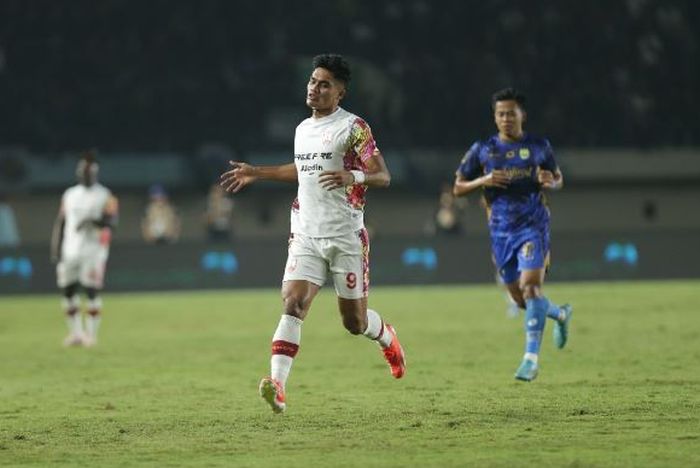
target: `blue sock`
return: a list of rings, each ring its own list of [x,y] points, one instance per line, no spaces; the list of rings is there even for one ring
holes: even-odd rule
[[[538,298],[526,299],[525,323],[526,341],[525,352],[537,355],[539,352],[547,314],[549,307],[549,301],[543,296]]]
[[[539,298],[547,302],[547,306],[546,315],[547,317],[558,321],[560,316],[560,310],[559,306],[549,301],[546,297],[543,296]]]

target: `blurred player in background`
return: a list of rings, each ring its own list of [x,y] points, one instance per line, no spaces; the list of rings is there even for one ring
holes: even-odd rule
[[[543,295],[542,287],[549,260],[550,216],[543,190],[560,190],[563,184],[563,176],[555,161],[552,148],[548,140],[527,134],[522,130],[525,119],[525,97],[516,90],[508,88],[495,93],[492,98],[492,106],[498,133],[486,140],[474,143],[463,158],[457,171],[453,191],[457,197],[481,188],[486,203],[494,263],[514,302],[525,311],[526,344],[524,357],[515,374],[517,380],[532,381],[538,374],[538,358],[546,317],[555,319],[554,344],[561,349],[566,345],[572,309],[568,304],[558,308]]]
[[[307,85],[306,103],[313,114],[297,126],[294,145],[295,163],[277,166],[257,167],[238,162],[231,162],[232,169],[222,174],[222,186],[232,193],[259,179],[298,182],[298,194],[291,207],[291,232],[288,257],[283,279],[282,292],[284,311],[272,340],[271,375],[260,382],[259,392],[277,414],[285,409],[285,384],[300,343],[302,324],[316,295],[325,282],[329,272],[333,279],[344,326],[353,335],[363,335],[379,344],[395,378],[401,378],[405,371],[404,354],[394,328],[385,322],[376,311],[367,308],[369,281],[369,239],[364,225],[363,212],[367,187],[387,187],[390,182],[390,174],[377,147],[369,126],[364,120],[340,107],[339,103],[345,95],[350,78],[350,68],[340,55],[326,54],[313,58],[313,70]]]
[[[102,302],[98,292],[102,289],[112,230],[116,226],[118,211],[118,202],[108,189],[97,182],[98,167],[94,151],[86,151],[77,165],[76,174],[79,183],[67,189],[62,196],[60,209],[54,225],[51,244],[51,260],[57,263],[57,283],[63,294],[63,305],[67,318],[69,333],[63,344],[67,346],[95,346],[101,316]],[[79,288],[83,288],[88,300],[87,314],[84,328],[80,309]]]

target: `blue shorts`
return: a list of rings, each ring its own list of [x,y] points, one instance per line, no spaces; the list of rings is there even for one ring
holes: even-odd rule
[[[528,230],[513,236],[501,237],[492,237],[492,248],[494,260],[500,276],[505,284],[513,283],[519,279],[521,270],[537,270],[545,267],[549,251],[549,231],[545,230]]]

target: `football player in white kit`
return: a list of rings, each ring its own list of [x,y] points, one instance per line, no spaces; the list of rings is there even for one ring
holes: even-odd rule
[[[330,273],[337,293],[339,308],[345,328],[353,335],[362,334],[379,344],[395,378],[401,378],[405,372],[404,354],[394,328],[385,322],[376,311],[367,308],[369,281],[369,241],[363,218],[366,187],[387,187],[390,182],[390,174],[378,149],[369,127],[364,120],[340,107],[339,103],[345,95],[350,78],[350,68],[342,56],[325,53],[313,58],[313,70],[307,85],[306,103],[312,112],[311,116],[300,123],[296,130],[294,148],[294,163],[276,166],[254,166],[240,162],[229,162],[232,168],[221,176],[221,185],[229,192],[237,192],[247,185],[259,179],[298,182],[298,194],[291,207],[291,231],[287,261],[282,284],[283,313],[272,340],[271,374],[260,382],[259,392],[275,413],[282,413],[286,408],[285,385],[295,356],[299,349],[302,324],[316,295]]]
[[[118,212],[118,201],[107,188],[97,182],[98,166],[93,152],[86,151],[77,165],[76,174],[79,183],[67,189],[62,196],[60,209],[54,225],[51,243],[51,253],[52,261],[57,262],[57,283],[63,294],[63,307],[66,315],[69,332],[63,343],[67,346],[92,346],[96,344],[97,336],[101,315],[102,302],[98,292],[102,289],[112,230],[116,224]],[[81,286],[88,298],[87,314],[84,328],[80,308],[79,290]]]

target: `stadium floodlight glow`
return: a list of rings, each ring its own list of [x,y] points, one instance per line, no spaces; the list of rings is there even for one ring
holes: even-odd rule
[[[228,275],[231,275],[237,273],[239,268],[239,262],[234,252],[228,252],[208,251],[203,254],[200,263],[202,269],[206,271],[220,271]]]
[[[604,252],[604,258],[607,263],[623,263],[632,266],[636,266],[639,259],[639,254],[636,245],[632,243],[622,243],[612,242],[607,245]]]
[[[420,266],[426,270],[432,271],[437,268],[438,259],[436,251],[431,247],[422,248],[416,247],[411,247],[404,250],[402,254],[402,263],[406,266]]]
[[[26,257],[13,257],[8,256],[0,258],[0,276],[16,276],[22,279],[30,279],[33,274],[33,267],[31,261]]]

